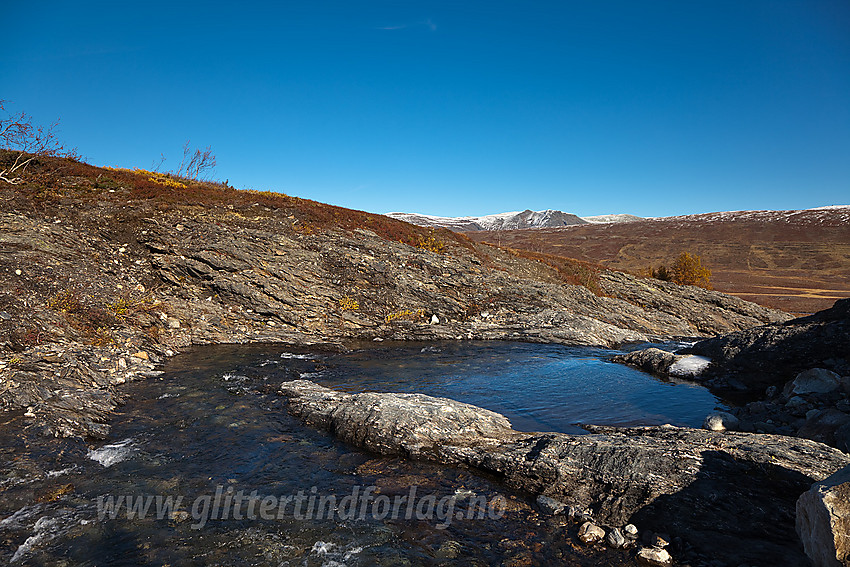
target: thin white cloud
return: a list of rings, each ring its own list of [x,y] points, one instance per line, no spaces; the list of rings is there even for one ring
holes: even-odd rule
[[[378,30],[389,31],[393,31],[413,28],[420,27],[426,27],[429,31],[434,32],[437,30],[437,26],[430,18],[424,21],[411,24],[405,24],[385,26],[374,28]]]

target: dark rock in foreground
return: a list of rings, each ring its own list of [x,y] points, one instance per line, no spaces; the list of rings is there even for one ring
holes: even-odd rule
[[[524,433],[513,430],[508,420],[500,414],[448,399],[412,394],[368,393],[344,394],[301,379],[281,385],[292,413],[354,445],[383,454],[395,454],[453,464],[465,464],[498,476],[512,487],[544,495],[577,507],[593,509],[595,522],[615,526],[633,522],[643,529],[667,532],[685,542],[678,552],[697,559],[701,556],[732,564],[804,565],[807,560],[795,533],[794,518],[796,498],[812,485],[850,463],[850,455],[809,440],[770,435],[706,431],[667,426],[630,428],[587,427],[592,434],[577,436],[555,433]]]

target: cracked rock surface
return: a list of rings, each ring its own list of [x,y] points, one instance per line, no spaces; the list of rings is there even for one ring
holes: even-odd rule
[[[465,465],[497,476],[510,486],[546,496],[580,509],[591,508],[595,522],[619,527],[627,523],[680,538],[685,558],[708,558],[734,564],[802,565],[807,561],[795,532],[794,516],[796,500],[813,482],[822,480],[850,463],[850,455],[811,440],[773,435],[710,431],[666,426],[622,428],[588,426],[589,435],[517,432],[503,415],[460,402],[416,394],[369,393],[351,394],[338,392],[305,380],[282,383],[281,393],[289,398],[288,411],[356,446],[382,454],[395,454],[453,465]]]

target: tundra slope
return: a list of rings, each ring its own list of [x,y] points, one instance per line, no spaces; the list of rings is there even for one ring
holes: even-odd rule
[[[218,184],[189,184],[183,189],[161,186],[147,174],[103,169],[65,160],[43,159],[33,162],[28,184],[3,188],[0,219],[0,402],[8,410],[25,410],[26,419],[56,435],[106,435],[105,418],[120,400],[117,384],[157,373],[156,362],[191,344],[238,342],[282,342],[304,345],[341,345],[346,339],[504,339],[602,345],[685,336],[708,336],[786,319],[787,315],[717,292],[682,287],[603,270],[594,281],[598,295],[583,286],[565,284],[563,274],[546,264],[490,246],[478,244],[449,231],[432,231],[387,218],[276,194],[240,191]]]
[[[557,228],[468,233],[473,240],[495,242],[505,246],[538,251],[601,263],[610,269],[641,273],[651,266],[670,265],[683,250],[698,254],[712,271],[712,283],[715,288],[767,306],[798,313],[810,313],[827,308],[837,299],[850,296],[850,205],[788,211],[736,211],[647,219],[626,223],[588,224]]]

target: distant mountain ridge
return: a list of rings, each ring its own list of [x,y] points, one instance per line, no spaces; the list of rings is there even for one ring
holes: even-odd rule
[[[622,214],[604,215],[583,218],[573,214],[557,210],[548,209],[541,211],[526,210],[518,212],[509,212],[480,216],[456,217],[444,217],[415,213],[393,212],[385,214],[387,216],[421,226],[439,228],[446,228],[457,231],[479,231],[510,230],[534,228],[553,228],[578,225],[617,222],[630,222],[642,219],[633,215]]]

